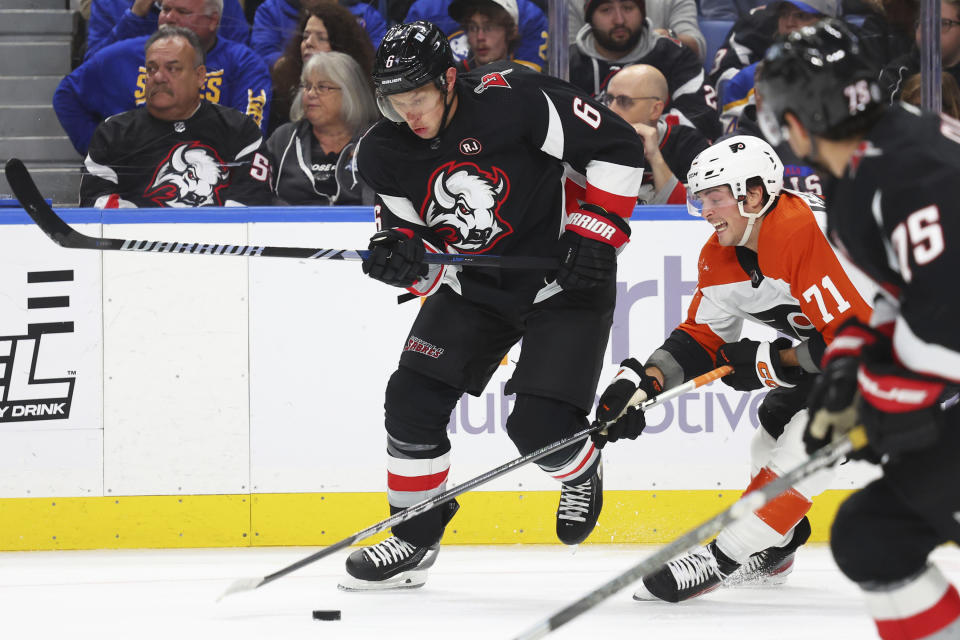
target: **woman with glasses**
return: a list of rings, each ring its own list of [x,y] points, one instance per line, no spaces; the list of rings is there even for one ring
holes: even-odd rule
[[[275,63],[271,71],[274,90],[268,134],[286,121],[294,98],[298,91],[304,64],[314,53],[336,51],[349,55],[358,63],[367,78],[372,72],[373,46],[366,32],[350,11],[334,2],[322,2],[316,4],[302,14],[293,37],[289,41],[283,54]]]
[[[373,204],[373,192],[365,187],[354,170],[353,155],[356,143],[360,136],[376,118],[376,108],[367,76],[356,61],[345,53],[328,51],[313,54],[304,66],[298,91],[290,113],[291,121],[277,129],[267,142],[267,148],[271,155],[274,169],[274,191],[280,199],[292,205],[342,205]]]

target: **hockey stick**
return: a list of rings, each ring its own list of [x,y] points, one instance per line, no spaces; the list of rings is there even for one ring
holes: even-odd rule
[[[749,493],[725,510],[689,531],[624,572],[514,638],[514,640],[532,640],[541,638],[596,606],[615,593],[638,580],[642,579],[694,545],[718,532],[732,522],[761,508],[802,480],[836,463],[853,450],[859,449],[867,444],[866,432],[861,425],[848,432],[847,436],[817,451],[806,461],[776,480]]]
[[[356,261],[366,259],[370,251],[359,250],[261,246],[125,239],[96,238],[82,234],[66,223],[46,202],[22,161],[14,158],[7,161],[5,171],[8,182],[20,204],[46,235],[57,244],[66,248],[114,251],[256,257],[265,257]],[[423,258],[424,263],[462,265],[511,269],[532,269],[555,270],[559,265],[559,259],[548,257],[428,253]]]
[[[260,587],[351,545],[356,542],[381,532],[395,525],[409,520],[436,507],[445,502],[505,474],[510,471],[525,464],[539,459],[566,446],[584,440],[593,433],[605,427],[607,423],[596,423],[568,437],[513,460],[431,498],[424,500],[342,540],[320,550],[278,571],[263,577],[240,579],[232,583],[220,597],[218,601],[229,594],[252,590]],[[732,371],[732,367],[724,366],[697,377],[681,385],[666,391],[640,405],[641,410],[646,411],[665,402],[713,381]]]

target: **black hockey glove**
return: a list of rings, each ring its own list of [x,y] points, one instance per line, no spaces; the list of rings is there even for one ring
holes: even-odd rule
[[[629,241],[630,231],[629,223],[617,214],[610,213],[598,205],[584,203],[580,210],[571,214],[564,231],[559,240],[560,257],[561,263],[555,279],[564,290],[578,290],[599,286],[610,282],[616,277],[617,250]]]
[[[362,264],[363,272],[375,279],[390,285],[400,287],[410,287],[421,277],[428,274],[428,265],[423,262],[425,251],[424,242],[416,233],[408,229],[396,228],[378,232],[371,237],[369,244],[369,254]]]
[[[780,350],[791,348],[792,344],[789,339],[780,337],[772,342],[762,342],[744,338],[737,342],[724,344],[718,350],[716,356],[717,366],[730,365],[735,370],[721,379],[723,383],[739,391],[750,391],[767,387],[794,387],[806,373],[799,367],[788,367],[781,363]]]
[[[811,453],[844,436],[860,422],[859,408],[858,371],[862,360],[885,361],[891,360],[889,339],[883,333],[853,319],[844,324],[837,332],[826,350],[821,363],[823,373],[818,376],[811,390],[807,404],[809,417],[803,437],[806,452]],[[851,453],[850,458],[879,462],[879,458],[870,446]]]
[[[606,428],[591,435],[592,440],[598,448],[602,449],[607,442],[614,442],[621,438],[634,439],[641,434],[646,425],[644,411],[640,410],[636,405],[659,394],[663,389],[656,378],[645,373],[643,366],[636,359],[630,358],[621,363],[619,371],[600,397],[595,416],[598,422],[607,423]],[[630,405],[630,401],[639,389],[642,393],[634,400],[634,405]]]

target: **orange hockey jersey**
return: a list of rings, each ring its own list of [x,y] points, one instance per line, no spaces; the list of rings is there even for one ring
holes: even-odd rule
[[[742,247],[724,247],[719,244],[715,234],[702,248],[698,265],[698,284],[686,319],[677,329],[687,334],[713,358],[718,348],[724,343],[739,340],[744,320],[757,322],[803,341],[796,349],[801,366],[808,371],[818,371],[823,352],[838,327],[852,315],[866,321],[871,311],[845,272],[822,230],[823,204],[817,196],[784,190],[776,205],[763,219],[760,231],[758,253]],[[686,379],[701,372],[689,370],[680,353],[672,353]],[[671,352],[669,338],[663,348]]]

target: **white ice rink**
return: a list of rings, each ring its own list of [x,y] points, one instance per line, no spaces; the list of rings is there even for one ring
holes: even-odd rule
[[[0,637],[6,640],[80,638],[116,639],[165,638],[246,640],[289,639],[408,639],[511,638],[634,564],[655,547],[589,545],[574,549],[557,546],[444,547],[425,587],[405,592],[370,594],[344,593],[336,589],[346,551],[325,559],[253,591],[230,596],[218,604],[214,600],[235,578],[265,576],[315,551],[303,548],[127,551],[0,552]],[[646,640],[852,640],[877,638],[855,587],[838,572],[825,545],[803,547],[788,584],[777,588],[727,589],[681,605],[633,602],[629,588],[551,634],[549,638],[642,638]],[[960,551],[952,547],[938,549],[933,558],[955,583],[960,582]],[[342,621],[313,621],[313,609],[342,609]]]

